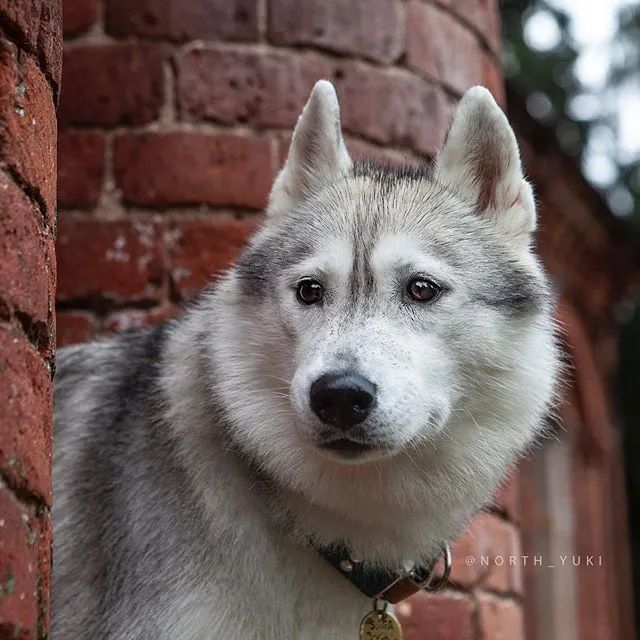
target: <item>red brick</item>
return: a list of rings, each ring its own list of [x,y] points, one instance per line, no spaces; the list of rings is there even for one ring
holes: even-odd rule
[[[40,16],[42,9],[42,0],[4,0],[0,6],[0,16],[2,16],[3,22],[6,21],[20,34],[20,38],[24,41],[29,49],[35,49],[37,46],[37,41],[40,24]]]
[[[49,510],[42,510],[35,518],[37,526],[32,526],[32,538],[37,534],[38,566],[38,594],[39,592],[38,638],[46,638],[50,627],[50,617],[52,550],[53,529]]]
[[[493,502],[496,509],[504,514],[513,522],[518,522],[520,518],[520,494],[519,477],[515,472],[511,472],[509,476],[504,481],[495,493]]]
[[[353,160],[358,161],[370,161],[378,164],[396,167],[409,166],[413,166],[421,164],[424,160],[418,159],[409,152],[396,151],[382,146],[378,146],[371,144],[359,139],[346,136],[346,143],[350,154]]]
[[[498,0],[440,0],[440,4],[447,6],[464,22],[472,28],[478,31],[489,46],[494,52],[499,53],[500,49],[501,29],[499,14]]]
[[[434,6],[418,0],[411,0],[407,7],[407,63],[410,67],[420,71],[444,83],[460,94],[471,86],[482,82],[484,78],[484,59],[483,52],[475,35],[466,27],[448,13]]]
[[[38,546],[36,542],[38,538],[38,524],[33,515],[15,500],[6,486],[0,483],[0,638],[22,638],[29,640],[37,638],[38,602]]]
[[[138,36],[169,39],[179,41],[194,39],[217,40],[255,40],[258,36],[258,0],[135,0],[107,0],[105,20],[107,32],[117,36]]]
[[[525,640],[525,634],[523,612],[521,606],[515,601],[497,598],[493,596],[482,594],[479,598],[479,610],[480,640]]]
[[[482,552],[485,546],[481,531],[476,531],[477,527],[469,526],[463,534],[459,536],[451,546],[452,556],[452,569],[450,579],[450,583],[457,588],[467,588],[477,585],[481,578],[490,570],[482,565],[481,560]]]
[[[522,573],[523,561],[518,531],[509,523],[496,516],[488,514],[477,515],[462,536],[452,546],[453,562],[451,580],[456,586],[469,587],[479,584],[491,591],[520,594],[523,588],[523,577]]]
[[[0,304],[8,315],[16,312],[27,315],[32,330],[46,333],[49,315],[49,292],[48,273],[49,261],[54,267],[55,263],[52,255],[47,255],[50,249],[40,223],[39,214],[29,199],[7,174],[0,170],[0,209],[3,213],[0,217]]]
[[[64,57],[64,80],[59,115],[61,126],[76,125],[94,125],[109,126],[146,123],[156,119],[164,99],[163,85],[164,81],[163,68],[164,51],[161,45],[149,44],[117,43],[115,44],[85,45],[66,49]]]
[[[92,132],[62,131],[58,138],[58,203],[60,207],[90,207],[96,204],[102,187],[104,168],[105,145],[104,138],[101,134]]]
[[[350,155],[354,161],[369,161],[381,165],[396,167],[416,166],[422,164],[425,160],[414,155],[409,151],[399,151],[382,146],[379,146],[345,134],[345,142]],[[283,135],[278,138],[278,164],[281,169],[287,158],[291,137],[288,133],[287,135]]]
[[[62,71],[63,44],[62,37],[62,0],[46,0],[42,5],[42,12],[40,18],[40,27],[38,35],[38,59],[44,72],[51,81],[54,92],[54,102],[57,103]]]
[[[170,272],[175,289],[182,298],[190,298],[214,278],[216,273],[228,267],[232,261],[236,257],[247,238],[256,228],[256,221],[212,220],[178,221],[169,228],[168,256]]]
[[[51,498],[50,476],[51,446],[50,418],[51,412],[51,389],[49,373],[37,352],[22,338],[0,326],[0,414],[0,469],[12,486],[26,491],[50,504]]]
[[[117,182],[126,200],[136,204],[148,206],[162,206],[172,204],[204,204],[258,208],[265,206],[273,176],[273,169],[270,140],[263,138],[256,138],[227,135],[211,135],[196,133],[177,132],[164,134],[125,135],[117,138],[115,146],[115,171]]]
[[[98,12],[98,0],[63,0],[63,27],[65,36],[72,36],[86,31],[93,26],[97,18]]]
[[[96,298],[117,301],[155,300],[160,296],[165,271],[160,239],[161,235],[157,225],[147,221],[109,221],[87,220],[63,215],[59,221],[57,246],[59,278],[58,300],[92,299]]]
[[[492,54],[484,53],[484,71],[483,84],[492,94],[500,106],[506,110],[506,97],[501,65],[497,59]]]
[[[316,80],[331,75],[331,66],[328,61],[314,54],[297,54],[277,52],[265,53],[253,50],[241,50],[216,47],[208,48],[197,47],[181,52],[176,59],[178,102],[182,116],[197,119],[209,119],[226,124],[245,123],[276,127],[292,127],[305,103]]]
[[[149,326],[155,325],[176,315],[178,311],[177,307],[167,305],[150,309],[130,309],[114,312],[110,314],[105,318],[104,325],[104,330],[108,332],[120,332],[138,329]]]
[[[61,13],[60,0],[48,0],[44,2],[40,0],[4,0],[0,5],[0,17],[3,23],[11,26],[11,32],[19,35],[15,42],[39,60],[44,72],[50,78],[55,89],[59,84],[62,53],[62,39],[60,19]]]
[[[346,62],[338,66],[334,75],[342,108],[342,122],[346,131],[363,136],[381,144],[391,144],[410,147],[421,153],[433,154],[441,143],[449,121],[451,109],[441,90],[417,77],[395,70],[384,70],[360,63]]]
[[[17,47],[3,40],[0,44],[0,163],[10,166],[41,198],[48,221],[54,223],[56,181],[55,177],[56,157],[55,153],[56,127],[55,111],[50,86],[30,56],[18,56]]]
[[[95,318],[91,313],[80,311],[61,311],[57,312],[56,316],[57,334],[57,345],[59,348],[73,344],[89,341],[94,335]]]
[[[397,59],[403,51],[404,27],[402,3],[396,0],[306,0],[303,4],[296,0],[269,0],[269,37],[272,42],[281,45],[310,45],[323,48],[343,54],[353,54],[384,63],[390,63]]]
[[[438,594],[430,594],[421,592],[396,606],[396,611],[404,632],[404,640],[475,640],[473,624],[473,605],[469,598],[460,594],[446,592]]]

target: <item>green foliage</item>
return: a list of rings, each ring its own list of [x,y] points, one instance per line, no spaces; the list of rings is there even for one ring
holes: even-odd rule
[[[589,150],[589,143],[596,129],[607,132],[611,140],[617,139],[618,115],[611,99],[617,91],[635,82],[640,95],[640,7],[628,5],[622,8],[618,16],[618,32],[612,42],[610,72],[607,85],[596,95],[591,94],[603,107],[587,117],[579,119],[572,115],[571,105],[573,100],[589,94],[589,90],[581,84],[575,73],[575,64],[581,50],[570,35],[571,18],[568,14],[543,0],[502,0],[502,8],[505,76],[512,89],[524,98],[532,115],[554,129],[559,143],[565,152],[576,157],[584,168]],[[621,158],[613,142],[607,154],[617,167],[617,176],[613,183],[602,190],[615,213],[626,215],[640,232],[640,158]],[[560,37],[552,47],[544,50],[532,49],[525,37],[525,28],[528,20],[540,11],[554,20]]]

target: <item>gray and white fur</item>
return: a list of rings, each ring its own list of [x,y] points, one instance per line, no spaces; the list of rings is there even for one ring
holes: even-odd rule
[[[490,496],[506,470],[540,430],[553,399],[558,367],[549,285],[531,247],[537,217],[531,188],[524,178],[516,141],[506,118],[485,88],[471,88],[461,100],[441,151],[432,167],[400,170],[353,164],[341,136],[338,101],[331,83],[318,81],[296,126],[287,162],[275,182],[263,225],[234,266],[179,318],[156,328],[60,350],[55,386],[53,638],[57,640],[96,638],[107,640],[351,640],[371,603],[315,552],[315,545],[343,544],[366,563],[398,570],[408,562],[429,560],[443,540],[451,540]],[[319,417],[309,401],[313,386],[322,376],[337,374],[368,381],[375,396],[366,418],[348,427]],[[322,298],[312,305],[300,301],[300,282],[310,278],[322,289]],[[410,297],[408,286],[418,278],[438,294],[426,302]]]

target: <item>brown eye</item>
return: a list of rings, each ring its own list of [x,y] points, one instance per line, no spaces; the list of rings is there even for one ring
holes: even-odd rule
[[[424,278],[415,278],[410,281],[407,287],[407,292],[412,299],[419,302],[429,302],[435,300],[442,290],[436,283]]]
[[[322,285],[317,281],[310,278],[306,278],[298,283],[296,292],[297,294],[298,300],[304,304],[309,305],[317,303],[322,299],[324,291]]]

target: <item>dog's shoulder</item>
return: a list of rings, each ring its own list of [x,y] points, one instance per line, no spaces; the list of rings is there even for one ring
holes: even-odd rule
[[[151,328],[147,328],[98,339],[90,342],[61,348],[57,352],[54,386],[56,394],[70,390],[77,386],[104,385],[118,380],[135,378],[141,373],[148,372],[158,366],[167,331],[167,324],[161,324]]]
[[[87,343],[63,348],[58,351],[54,381],[54,432],[56,438],[64,437],[71,424],[78,430],[80,424],[89,429],[93,425],[105,425],[124,418],[124,414],[139,411],[141,405],[145,405],[147,410],[151,409],[150,398],[158,395],[158,381],[162,355],[167,333],[167,324],[103,338]]]

